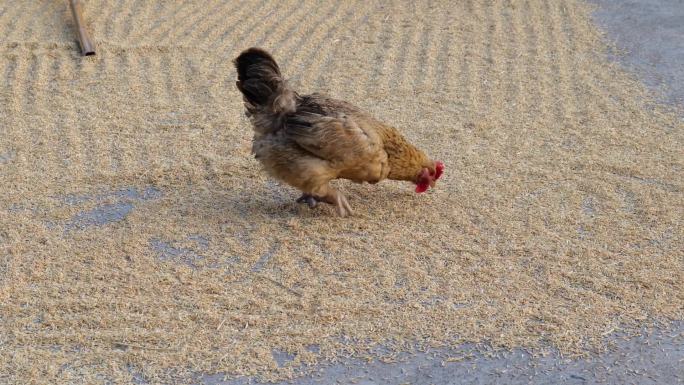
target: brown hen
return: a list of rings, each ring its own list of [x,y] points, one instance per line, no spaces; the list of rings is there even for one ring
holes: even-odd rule
[[[250,48],[241,53],[234,61],[238,73],[237,87],[242,93],[246,110],[255,130],[252,151],[268,173],[302,191],[303,195],[296,201],[308,203],[310,207],[315,207],[317,202],[325,202],[335,206],[340,217],[354,213],[343,194],[330,186],[329,182],[334,179],[343,178],[359,183],[376,183],[385,179],[409,181],[416,184],[416,192],[423,192],[433,186],[442,173],[445,166],[440,162],[431,160],[420,150],[408,142],[397,129],[375,119],[351,104],[319,94],[301,95],[290,88],[281,74],[278,64],[268,52],[258,48]]]

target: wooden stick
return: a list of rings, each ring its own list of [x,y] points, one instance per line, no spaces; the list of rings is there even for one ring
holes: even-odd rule
[[[82,53],[84,56],[95,55],[95,51],[94,46],[90,38],[86,29],[84,21],[82,15],[82,9],[81,4],[79,0],[72,0],[70,1],[73,17],[75,22],[79,37],[79,41],[81,48]]]

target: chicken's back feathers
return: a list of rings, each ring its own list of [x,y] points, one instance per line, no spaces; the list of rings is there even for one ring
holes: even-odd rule
[[[374,126],[376,122],[348,103],[332,99],[319,94],[314,94],[300,97],[298,101],[296,113],[290,115],[286,118],[285,133],[287,137],[316,157],[326,160],[334,168],[339,169],[339,176],[359,181],[378,181],[385,178],[387,174],[387,156],[382,146],[382,141]],[[359,166],[368,170],[362,176],[348,177],[343,175],[349,175],[348,168],[358,173]]]

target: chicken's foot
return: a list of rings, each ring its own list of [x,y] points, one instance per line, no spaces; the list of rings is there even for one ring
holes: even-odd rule
[[[319,200],[317,199],[312,195],[310,194],[304,193],[295,201],[298,203],[307,203],[309,207],[313,209],[314,208],[316,207]]]
[[[335,206],[339,215],[342,217],[345,217],[354,213],[344,195],[338,191],[328,186],[324,186],[318,189],[317,193],[313,195],[316,200],[320,202],[324,202]]]
[[[326,188],[322,191],[326,194],[321,196],[305,193],[304,193],[295,201],[298,203],[307,203],[310,208],[315,208],[319,202],[324,202],[335,206],[339,215],[345,217],[354,213],[344,195],[337,191],[331,188]]]

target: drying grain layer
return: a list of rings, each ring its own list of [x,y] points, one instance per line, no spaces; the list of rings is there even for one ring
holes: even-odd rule
[[[133,375],[153,383],[184,382],[195,373],[260,374],[267,378],[290,377],[297,366],[350,354],[363,355],[379,343],[395,350],[473,342],[499,347],[556,348],[570,355],[603,349],[604,335],[684,318],[683,158],[684,128],[677,115],[656,104],[638,82],[605,59],[607,48],[589,20],[590,7],[576,0],[387,2],[383,1],[86,1],[84,7],[97,48],[97,57],[80,58],[66,1],[2,1],[0,9],[0,383],[126,383]],[[339,182],[358,215],[340,220],[329,206],[313,210],[294,204],[298,192],[266,178],[250,155],[251,133],[235,85],[231,58],[252,44],[272,50],[298,91],[324,91],[356,103],[399,128],[448,168],[436,191],[417,196],[409,185],[387,181],[375,186]],[[295,359],[280,367],[273,358],[273,351],[294,353]]]

